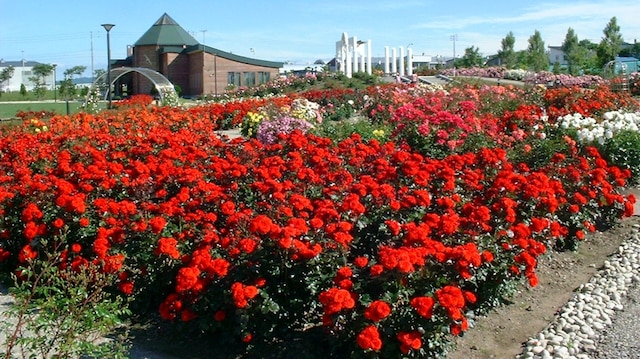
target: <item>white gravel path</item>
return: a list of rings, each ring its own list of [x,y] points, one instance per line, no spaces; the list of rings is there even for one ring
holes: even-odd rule
[[[638,297],[640,290],[637,285],[640,280],[640,225],[634,225],[635,232],[619,248],[618,252],[609,258],[604,265],[589,281],[578,288],[575,295],[558,312],[550,324],[541,332],[527,341],[522,353],[515,357],[518,359],[532,358],[537,359],[571,359],[640,358],[640,321],[637,316],[640,312]]]

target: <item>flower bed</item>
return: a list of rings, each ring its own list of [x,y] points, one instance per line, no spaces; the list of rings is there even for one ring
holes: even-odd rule
[[[635,198],[620,195],[633,173],[606,162],[597,148],[580,145],[544,114],[566,115],[561,109],[573,106],[570,97],[502,87],[465,87],[444,89],[390,85],[371,88],[363,93],[364,115],[397,128],[389,142],[365,141],[357,134],[339,142],[295,129],[263,143],[256,139],[224,141],[213,133],[224,124],[237,124],[270,102],[276,107],[291,106],[294,96],[219,103],[187,110],[133,107],[93,116],[54,117],[46,124],[35,120],[0,136],[0,267],[8,273],[61,245],[61,267],[81,270],[90,263],[113,278],[114,295],[131,297],[134,313],[159,312],[162,319],[209,334],[233,353],[277,353],[293,347],[304,357],[369,357],[373,352],[383,357],[435,357],[445,352],[449,335],[459,335],[468,328],[467,312],[488,310],[523,280],[536,286],[536,259],[550,248],[572,248],[590,231],[614,225],[622,216],[632,215]],[[598,110],[632,102],[617,95],[596,106]],[[315,93],[312,98],[339,98]]]

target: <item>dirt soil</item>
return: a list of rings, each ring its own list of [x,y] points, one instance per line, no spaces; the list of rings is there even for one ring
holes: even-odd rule
[[[625,219],[617,226],[607,231],[588,234],[576,252],[551,252],[540,259],[536,270],[539,280],[538,286],[523,288],[511,299],[512,303],[498,308],[485,316],[476,318],[475,326],[454,341],[455,349],[447,355],[447,359],[458,359],[513,358],[522,352],[523,344],[531,337],[535,336],[547,326],[557,312],[573,295],[579,285],[587,282],[611,255],[616,253],[620,244],[630,237],[634,231],[633,224],[640,224],[639,207],[636,203],[636,215]],[[640,191],[633,189],[633,192],[640,201]]]

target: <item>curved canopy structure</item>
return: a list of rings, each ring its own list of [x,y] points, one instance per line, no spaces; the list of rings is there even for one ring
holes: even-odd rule
[[[607,63],[604,67],[603,74],[605,79],[609,80],[611,89],[615,91],[628,91],[629,89],[630,72],[629,72],[627,64],[617,59]]]
[[[117,82],[118,79],[131,72],[135,72],[144,76],[152,82],[158,93],[162,102],[167,94],[172,94],[177,96],[174,86],[165,76],[158,72],[148,68],[140,67],[119,67],[117,68],[111,69],[110,75],[111,79],[111,85]],[[96,79],[92,85],[92,89],[98,85],[104,83],[107,72]],[[104,99],[107,100],[107,91],[105,91]]]

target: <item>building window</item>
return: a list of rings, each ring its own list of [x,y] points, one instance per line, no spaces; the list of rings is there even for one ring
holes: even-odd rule
[[[258,72],[258,84],[262,84],[266,83],[270,81],[270,72]]]
[[[243,85],[246,86],[254,86],[256,83],[255,72],[243,72]]]
[[[231,85],[238,86],[238,88],[241,84],[241,80],[240,73],[238,72],[228,72],[228,84]]]

